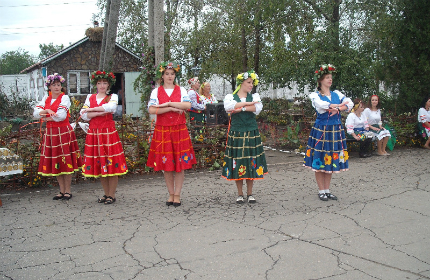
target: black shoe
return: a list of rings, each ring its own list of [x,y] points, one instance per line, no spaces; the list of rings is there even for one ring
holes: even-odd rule
[[[181,206],[181,202],[174,202],[171,204],[175,207]]]
[[[173,201],[166,201],[166,205],[169,206],[173,205],[174,204]]]
[[[62,199],[65,200],[70,200],[72,198],[72,194],[70,193],[64,193],[64,195]]]
[[[320,200],[324,201],[328,201],[328,198],[325,193],[319,193],[318,195]]]
[[[53,200],[59,200],[63,199],[64,195],[65,194],[60,192],[59,194],[53,197]]]
[[[107,197],[105,194],[102,198],[99,198],[97,202],[100,203],[104,203],[106,201]]]
[[[330,193],[325,193],[326,197],[333,200],[337,200],[338,198],[334,195]]]
[[[109,196],[105,199],[107,200],[103,203],[107,205],[108,204],[113,204],[116,200],[117,199],[110,196]]]

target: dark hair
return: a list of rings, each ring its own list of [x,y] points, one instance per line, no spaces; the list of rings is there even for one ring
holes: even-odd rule
[[[376,107],[378,109],[380,109],[380,99],[378,95],[373,95],[369,97],[367,106],[371,109],[372,108],[372,104],[371,101],[372,97],[376,96],[378,99],[378,103]]]
[[[321,82],[324,78],[326,75],[331,74],[332,73],[325,73],[321,75],[317,80],[317,90],[320,91],[321,91]]]
[[[425,108],[425,106],[427,102],[430,98],[430,96],[426,96],[426,97],[422,102],[421,107],[424,108]]]
[[[361,99],[357,98],[355,99],[354,100],[354,108],[353,106],[354,110],[356,105],[361,103],[362,104],[364,105],[363,101]]]

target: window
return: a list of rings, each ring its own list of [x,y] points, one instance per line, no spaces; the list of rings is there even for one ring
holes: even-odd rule
[[[90,93],[90,72],[88,71],[70,71],[67,73],[68,89],[68,94],[71,95],[85,95]]]

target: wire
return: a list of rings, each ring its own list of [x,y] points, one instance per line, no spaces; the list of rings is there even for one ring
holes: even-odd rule
[[[0,36],[16,35],[21,34],[30,34],[47,33],[52,33],[68,31],[76,31],[79,29],[70,29],[66,30],[53,30],[55,31],[49,30],[41,32],[28,32],[16,33],[12,33],[4,34],[0,33]]]
[[[92,1],[82,1],[78,2],[74,2],[56,3],[36,4],[28,4],[20,5],[4,6],[0,6],[0,8],[9,8],[24,7],[28,7],[43,6],[60,5],[78,4],[83,4],[88,3],[86,4],[95,3]]]
[[[86,25],[69,25],[57,26],[59,25],[54,26],[50,26],[34,27],[20,27],[12,28],[14,27],[10,28],[0,28],[0,29],[7,30],[14,29],[12,30],[19,29],[25,29],[42,28],[48,28],[57,27],[55,28],[61,27],[80,26],[86,26],[89,24],[84,24]]]

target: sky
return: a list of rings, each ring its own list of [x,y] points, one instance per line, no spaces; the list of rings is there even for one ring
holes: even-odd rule
[[[29,52],[30,55],[38,56],[40,52],[39,44],[48,44],[52,42],[55,46],[63,44],[65,48],[85,37],[85,30],[89,27],[93,27],[93,14],[96,15],[96,20],[100,21],[98,14],[97,0],[0,0],[0,55],[9,51],[15,51],[19,48]]]

